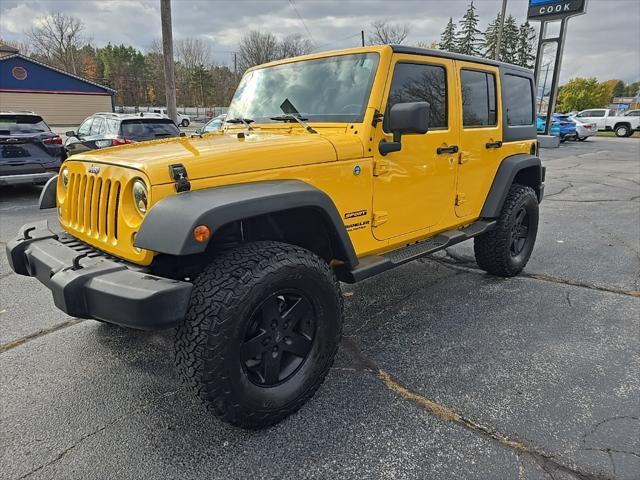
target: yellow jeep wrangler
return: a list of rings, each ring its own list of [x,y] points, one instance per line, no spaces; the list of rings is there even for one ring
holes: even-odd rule
[[[234,425],[255,428],[272,425],[298,409],[319,387],[331,366],[341,338],[343,305],[339,282],[357,282],[473,237],[478,266],[493,274],[508,277],[520,273],[534,249],[545,171],[538,157],[534,108],[534,82],[531,71],[494,61],[410,47],[385,45],[322,53],[282,60],[250,69],[243,76],[228,111],[225,128],[220,132],[131,144],[79,154],[65,161],[59,176],[47,184],[41,195],[41,208],[56,208],[63,232],[54,233],[44,222],[24,226],[6,250],[14,272],[35,277],[52,291],[55,305],[70,315],[141,329],[175,328],[175,359],[180,373],[220,418]]]

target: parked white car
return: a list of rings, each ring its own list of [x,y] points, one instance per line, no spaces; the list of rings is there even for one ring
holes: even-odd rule
[[[576,139],[580,141],[585,141],[589,137],[597,134],[598,130],[595,122],[589,122],[582,118],[576,118],[576,116],[570,116],[571,120],[573,120],[576,125]]]
[[[177,122],[180,126],[184,127],[188,127],[191,122],[190,117],[186,115],[179,113],[177,113]],[[169,118],[166,108],[157,108],[152,110],[152,112],[157,113],[161,115],[166,118]]]
[[[617,137],[629,137],[636,131],[640,130],[640,117],[634,116],[617,116],[613,110],[609,109],[591,109],[582,111],[575,115],[575,118],[582,122],[591,123],[595,123],[599,131],[614,131]]]

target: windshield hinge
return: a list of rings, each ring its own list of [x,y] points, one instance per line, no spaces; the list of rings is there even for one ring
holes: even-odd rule
[[[185,167],[181,164],[171,164],[169,168],[171,178],[175,181],[175,188],[178,193],[188,191],[191,189],[191,185],[188,179],[188,175]]]
[[[377,110],[375,110],[372,122],[372,126],[375,127],[376,127],[379,122],[383,120],[384,115]]]

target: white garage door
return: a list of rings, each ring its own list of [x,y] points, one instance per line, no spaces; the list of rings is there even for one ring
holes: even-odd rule
[[[94,113],[99,112],[112,111],[111,96],[105,95],[52,94],[36,93],[0,92],[0,111],[32,111],[42,116],[49,125],[58,126],[78,126],[85,118]]]

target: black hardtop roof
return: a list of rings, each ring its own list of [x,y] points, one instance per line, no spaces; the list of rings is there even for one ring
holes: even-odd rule
[[[516,65],[485,58],[477,57],[450,52],[442,50],[421,48],[402,45],[390,45],[394,53],[403,53],[408,54],[421,55],[459,60],[467,62],[495,66],[511,70],[515,70],[528,75],[533,75],[532,70]]]

